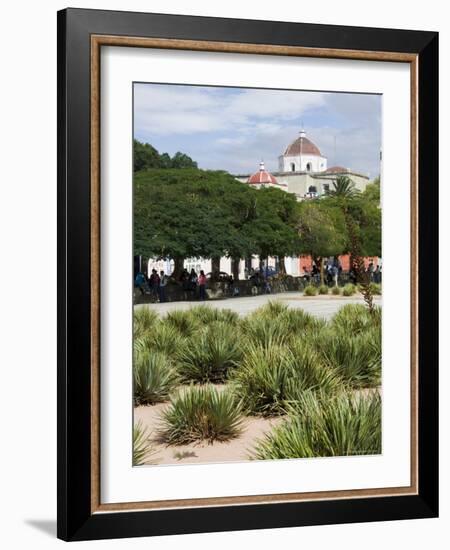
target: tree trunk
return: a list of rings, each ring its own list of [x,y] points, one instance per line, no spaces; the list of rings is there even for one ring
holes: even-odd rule
[[[278,257],[279,265],[279,273],[282,275],[286,275],[286,271],[285,258],[284,256],[280,256]]]
[[[184,262],[185,258],[183,257],[175,257],[174,260],[174,270],[171,276],[177,280],[179,280],[181,274],[184,268]]]
[[[361,253],[361,247],[354,223],[350,215],[346,211],[345,213],[346,223],[348,232],[350,239],[350,254],[351,266],[356,276],[356,281],[361,287],[364,300],[368,307],[370,313],[373,314],[375,310],[373,299],[372,288],[370,282],[370,273],[365,271],[364,260]]]
[[[320,283],[323,287],[324,283],[324,263],[322,257],[320,260]]]
[[[219,279],[220,267],[220,257],[214,257],[212,258],[211,259],[211,270],[212,274],[211,278],[216,281]]]
[[[238,281],[239,279],[239,272],[240,262],[240,258],[236,257],[232,259],[232,273],[234,281]]]

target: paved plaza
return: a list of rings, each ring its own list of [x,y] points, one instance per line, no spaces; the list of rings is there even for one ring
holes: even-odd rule
[[[185,310],[203,304],[220,309],[225,308],[235,311],[240,315],[244,316],[265,304],[270,300],[275,300],[280,301],[294,308],[300,308],[319,317],[327,319],[331,318],[339,308],[348,303],[364,303],[362,296],[358,295],[350,297],[338,297],[330,295],[326,296],[306,297],[299,292],[288,292],[277,294],[240,297],[202,302],[196,301],[185,301],[147,304],[137,305],[136,308],[147,307],[156,311],[161,315],[174,310]],[[381,305],[381,296],[375,296],[374,300],[377,305]]]

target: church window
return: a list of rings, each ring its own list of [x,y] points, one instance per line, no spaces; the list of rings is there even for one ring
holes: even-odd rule
[[[291,163],[291,171],[294,172],[295,172],[295,164],[293,163]]]
[[[312,170],[312,166],[311,163],[307,163],[306,168],[307,171],[311,171]]]

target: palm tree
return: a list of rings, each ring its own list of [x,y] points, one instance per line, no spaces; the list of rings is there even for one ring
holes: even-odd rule
[[[333,183],[333,189],[329,191],[329,196],[335,198],[342,209],[346,223],[349,240],[349,247],[351,266],[356,275],[357,281],[360,285],[364,299],[371,313],[374,313],[374,305],[369,273],[365,271],[364,259],[361,252],[361,244],[356,225],[351,213],[351,205],[354,204],[354,199],[359,195],[360,191],[356,189],[352,180],[346,176],[338,176]]]
[[[359,194],[359,190],[355,186],[352,180],[347,176],[338,176],[335,181],[332,182],[333,188],[329,191],[329,195],[337,198],[350,199],[354,198],[355,196]]]

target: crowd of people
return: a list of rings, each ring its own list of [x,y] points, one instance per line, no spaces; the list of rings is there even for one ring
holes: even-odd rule
[[[135,287],[139,289],[142,295],[146,294],[150,294],[154,300],[162,303],[167,301],[166,290],[169,278],[162,269],[158,274],[157,269],[153,269],[149,278],[142,271],[138,272],[135,278]],[[179,282],[185,292],[191,292],[196,295],[198,287],[199,300],[206,300],[206,275],[202,269],[198,276],[193,268],[190,273],[184,268],[179,278]]]
[[[324,277],[325,283],[329,286],[337,286],[343,270],[339,259],[334,261],[326,262],[324,265]],[[304,272],[303,276],[307,281],[319,285],[321,280],[321,275],[319,267],[314,262],[310,271],[305,267],[303,271]],[[370,282],[380,284],[382,277],[381,265],[374,266],[373,262],[370,262],[365,270],[365,271],[369,276]],[[348,278],[349,282],[356,285],[357,283],[357,274],[352,268],[348,273]]]
[[[144,295],[150,295],[153,301],[158,301],[162,303],[167,301],[166,288],[170,280],[180,285],[185,295],[185,299],[198,297],[200,301],[206,300],[207,277],[202,269],[199,274],[192,268],[189,272],[185,267],[178,278],[170,277],[162,270],[158,273],[156,269],[152,269],[149,278],[141,271],[137,273],[134,283],[136,288]],[[264,270],[253,270],[246,272],[246,279],[252,282],[252,294],[268,294],[272,292],[270,276],[267,276]],[[342,267],[339,260],[324,263],[324,281],[329,286],[338,286],[342,271]],[[319,268],[314,262],[310,272],[305,266],[303,277],[307,283],[320,284],[321,280],[321,273]],[[239,296],[239,286],[234,285],[233,276],[224,274],[219,281],[227,283],[227,293],[231,296]],[[372,282],[381,284],[381,267],[370,262],[366,270]],[[355,271],[351,269],[348,274],[348,281],[354,284],[358,283]]]

